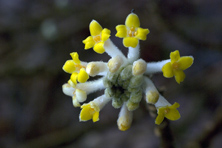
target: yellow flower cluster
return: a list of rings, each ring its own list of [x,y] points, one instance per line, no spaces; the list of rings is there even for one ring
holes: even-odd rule
[[[79,56],[77,52],[70,53],[72,59],[65,62],[63,69],[67,73],[71,74],[70,79],[67,83],[63,85],[63,92],[73,98],[73,105],[82,109],[79,116],[80,121],[86,121],[91,120],[94,122],[99,121],[99,113],[106,104],[111,100],[113,108],[121,108],[117,122],[118,128],[122,131],[129,129],[131,125],[133,117],[133,111],[138,108],[142,98],[145,98],[146,102],[155,106],[158,114],[156,118],[155,123],[159,125],[166,118],[170,120],[178,120],[180,117],[180,112],[176,109],[180,106],[179,103],[170,104],[164,97],[159,94],[158,90],[150,79],[149,75],[158,72],[163,72],[163,76],[167,78],[175,77],[176,82],[180,84],[185,78],[185,74],[183,71],[191,66],[194,60],[192,56],[186,56],[180,57],[180,54],[178,50],[170,53],[170,59],[157,62],[147,62],[139,58],[139,40],[145,40],[149,30],[140,27],[140,21],[137,15],[132,12],[127,17],[125,21],[125,25],[117,25],[116,28],[117,31],[116,36],[123,39],[123,45],[129,48],[127,57],[114,45],[110,39],[110,30],[101,26],[97,21],[92,20],[89,26],[90,35],[83,42],[85,45],[85,49],[93,48],[96,53],[103,54],[105,51],[111,58],[108,62],[98,61],[88,63],[79,60]],[[87,94],[94,92],[105,88],[104,94],[89,102],[89,103],[80,104],[87,100]],[[102,78],[94,81],[87,81],[91,75],[93,77],[98,75],[103,77]]]

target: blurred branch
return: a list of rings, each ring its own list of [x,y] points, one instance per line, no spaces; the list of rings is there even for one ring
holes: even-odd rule
[[[160,125],[156,126],[155,131],[156,137],[157,135],[160,139],[161,143],[161,148],[174,148],[173,140],[174,142],[174,140],[171,129],[170,130],[170,125],[168,120],[166,119],[164,119],[164,120]],[[157,111],[154,105],[152,105],[148,104],[147,107],[151,116],[154,118],[156,118],[157,114]]]
[[[204,128],[197,138],[193,141],[189,142],[187,147],[192,148],[205,148],[209,147],[210,144],[213,139],[218,133],[222,131],[222,113],[221,115],[222,111],[222,105],[219,105],[215,113],[215,115],[212,120],[211,120],[207,123],[205,124]]]
[[[14,146],[12,147],[23,148],[31,148],[29,147],[36,148],[46,148],[60,146],[69,143],[73,142],[82,136],[85,132],[89,132],[92,130],[99,130],[105,128],[107,128],[111,126],[115,123],[115,119],[111,119],[101,125],[97,125],[89,123],[90,124],[85,126],[79,127],[82,125],[76,125],[76,124],[64,129],[53,132],[49,134],[46,134],[42,136],[31,140],[22,144]],[[78,123],[81,124],[83,123]]]

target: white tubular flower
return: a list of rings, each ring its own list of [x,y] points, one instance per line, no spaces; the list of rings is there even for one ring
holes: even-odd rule
[[[106,47],[106,52],[110,57],[114,57],[119,56],[123,59],[125,60],[123,61],[127,61],[127,60],[125,56],[118,48],[118,46],[117,48],[109,38],[105,43],[104,46],[105,49]]]
[[[79,102],[83,102],[87,99],[87,95],[85,91],[84,90],[76,89],[75,94],[76,97]]]
[[[151,62],[147,63],[147,68],[145,74],[151,74],[155,73],[162,72],[162,68],[166,63],[170,62],[170,59],[166,60],[165,60],[157,62]]]
[[[108,67],[110,72],[112,72],[112,73],[117,71],[124,62],[123,58],[120,56],[116,56],[112,58],[108,61]]]
[[[107,71],[108,71],[107,64],[103,62],[92,62],[88,63],[88,64],[86,68],[86,71],[89,75],[95,77],[93,76],[100,75],[106,75]]]
[[[177,103],[171,104],[160,94],[148,75],[162,71],[164,77],[168,78],[175,77],[176,82],[179,84],[185,80],[185,74],[183,71],[190,67],[193,63],[194,59],[192,56],[185,56],[181,57],[178,50],[171,52],[170,59],[157,62],[146,62],[140,58],[140,40],[145,41],[149,32],[149,29],[140,27],[140,21],[138,16],[132,12],[127,17],[125,21],[125,25],[117,25],[116,28],[117,32],[115,37],[123,38],[123,45],[128,48],[127,58],[118,47],[116,47],[110,39],[111,32],[108,28],[103,28],[97,21],[92,20],[89,26],[90,35],[83,41],[86,50],[92,48],[96,53],[101,54],[106,53],[111,57],[108,62],[98,61],[88,62],[88,63],[80,61],[77,52],[70,53],[72,60],[67,60],[63,67],[63,70],[71,75],[70,80],[62,87],[64,94],[71,96],[74,107],[81,107],[81,112],[79,116],[80,121],[86,121],[91,120],[95,122],[99,120],[99,111],[110,101],[112,102],[112,106],[116,109],[121,108],[117,122],[119,130],[124,131],[131,127],[133,116],[133,111],[137,109],[140,106],[142,98],[145,98],[146,102],[155,105],[158,115],[155,121],[156,124],[161,124],[165,117],[172,121],[179,119],[180,115],[177,109],[180,105]],[[87,95],[100,90],[104,90],[104,94],[88,103],[80,104],[87,100]],[[99,76],[99,79],[92,81],[88,81],[90,77],[89,77]]]
[[[84,83],[80,83],[75,87],[81,90],[83,90],[87,93],[86,94],[94,93],[93,92],[104,89],[105,88],[103,84],[103,78],[100,78],[100,79],[92,81],[91,81]]]
[[[73,96],[72,98],[72,102],[74,107],[80,107],[81,105],[79,101],[77,100],[76,96]]]
[[[141,59],[138,60],[134,62],[133,61],[132,73],[134,76],[139,75],[143,75],[145,73],[147,66],[146,68],[147,65],[145,61]]]
[[[86,92],[83,90],[77,89],[72,86],[68,83],[64,84],[62,87],[64,95],[65,94],[72,97],[74,107],[79,107],[81,102],[84,102],[86,100],[87,96]]]
[[[154,104],[158,101],[159,97],[159,93],[158,91],[151,80],[150,79],[146,77],[145,80],[145,87],[144,91],[145,95],[145,99],[147,103]]]
[[[69,84],[67,83],[63,85],[62,88],[64,94],[69,96],[73,96],[73,93],[75,90],[76,89]]]
[[[117,123],[119,130],[124,131],[128,130],[131,126],[133,118],[133,112],[128,110],[125,103],[124,105],[123,103],[123,106],[121,108],[117,122]]]
[[[140,55],[140,50],[139,43],[135,48],[131,47],[128,47],[128,52],[127,57],[130,63],[131,62],[132,62],[138,59],[139,59]]]

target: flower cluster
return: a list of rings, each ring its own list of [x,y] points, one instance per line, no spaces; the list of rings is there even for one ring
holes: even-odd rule
[[[141,28],[138,16],[132,12],[127,17],[125,21],[125,25],[118,25],[116,28],[117,31],[116,36],[123,39],[123,45],[128,48],[128,53],[126,57],[113,43],[110,39],[110,30],[101,26],[98,22],[94,20],[90,23],[89,28],[91,36],[87,37],[83,42],[85,45],[85,49],[93,48],[95,52],[102,54],[105,52],[112,58],[107,62],[98,61],[90,62],[84,62],[79,60],[78,53],[75,52],[71,53],[72,60],[67,60],[63,67],[64,71],[71,74],[70,78],[67,83],[63,85],[63,92],[67,95],[72,97],[74,107],[79,107],[82,109],[79,117],[80,121],[87,121],[92,119],[93,122],[99,121],[99,114],[102,109],[108,102],[112,101],[112,106],[117,109],[120,108],[119,116],[117,122],[118,128],[122,131],[129,129],[131,125],[133,116],[133,111],[138,108],[143,97],[147,103],[155,105],[158,114],[156,118],[155,123],[159,125],[166,118],[170,120],[177,120],[180,118],[180,114],[177,109],[180,105],[176,101],[174,104],[170,104],[159,92],[149,77],[149,75],[159,72],[162,72],[164,77],[168,78],[175,77],[176,82],[180,84],[185,78],[185,74],[183,71],[191,66],[193,62],[193,56],[185,56],[181,57],[178,50],[170,53],[170,59],[157,62],[146,62],[139,57],[140,50],[139,45],[139,40],[145,40],[149,30]],[[87,95],[99,90],[104,90],[104,94],[87,103],[80,104],[87,100]],[[100,76],[99,79],[92,81],[87,81],[89,77]]]

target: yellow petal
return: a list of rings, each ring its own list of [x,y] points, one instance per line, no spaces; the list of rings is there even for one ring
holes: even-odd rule
[[[136,37],[141,40],[146,40],[146,37],[149,32],[149,30],[148,29],[138,28],[137,31]]]
[[[102,42],[95,44],[94,48],[93,48],[95,52],[99,53],[100,54],[104,53],[105,51],[104,47],[104,43]]]
[[[92,119],[94,123],[95,122],[99,121],[99,112],[96,111],[93,115]]]
[[[127,30],[125,25],[120,25],[116,26],[116,28],[117,32],[115,36],[121,38],[123,38],[127,36]]]
[[[155,124],[160,125],[164,119],[164,112],[162,110],[158,109],[158,116],[156,117]]]
[[[170,108],[174,108],[175,109],[180,107],[180,104],[176,102],[174,104],[169,107]]]
[[[183,82],[185,78],[185,73],[181,70],[175,70],[174,73],[176,82],[179,84],[181,83],[179,82]]]
[[[94,36],[100,35],[103,29],[102,27],[97,21],[93,20],[92,20],[89,26],[91,35]]]
[[[136,47],[138,43],[138,39],[134,37],[127,37],[123,39],[123,45],[126,47],[131,47],[135,48]]]
[[[83,40],[84,45],[85,43],[85,48],[83,49],[88,49],[92,48],[95,44],[95,41],[94,41],[92,36],[87,37],[85,40]]]
[[[185,57],[181,57],[178,61],[179,67],[180,70],[184,70],[190,67],[193,63],[193,57],[187,56],[183,56]]]
[[[71,73],[75,72],[76,68],[75,69],[75,64],[73,60],[67,60],[63,66],[63,68],[62,69],[66,72],[71,74]]]
[[[163,74],[164,77],[169,78],[170,78],[174,76],[173,69],[171,63],[172,62],[170,62],[166,63],[162,68]]]
[[[180,55],[180,54],[178,50],[175,51],[170,53],[171,64],[172,63],[173,63],[177,61],[178,59],[179,61]]]
[[[70,54],[73,60],[76,64],[80,64],[79,56],[77,52],[74,52],[70,53]]]
[[[170,120],[174,121],[179,119],[180,118],[180,114],[178,110],[176,108],[180,107],[179,106],[179,104],[175,102],[172,106],[169,107],[170,110],[166,113],[168,114],[165,114],[165,117]]]
[[[78,82],[83,83],[85,83],[89,78],[89,76],[86,72],[84,68],[81,68],[79,73],[78,76]]]
[[[130,28],[133,27],[137,28],[138,27],[140,26],[140,22],[138,16],[136,14],[132,13],[128,15],[125,22],[125,25]]]
[[[82,121],[86,121],[92,119],[92,116],[94,113],[95,112],[93,108],[92,109],[90,104],[85,104],[81,106],[82,109],[80,113],[80,118],[79,116],[81,122]]]
[[[111,31],[109,29],[105,28],[102,30],[101,38],[104,43],[107,39],[109,39]]]
[[[74,72],[74,74],[73,72],[70,78],[72,82],[73,82],[76,86],[77,82],[78,73]]]

